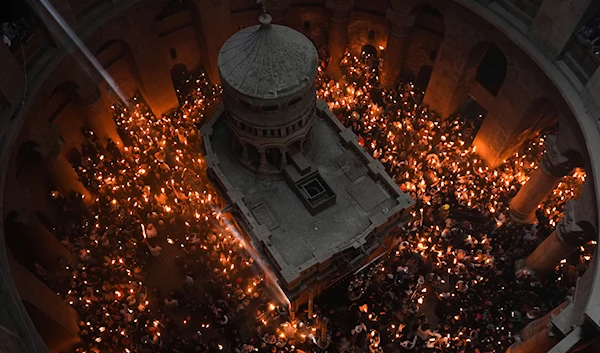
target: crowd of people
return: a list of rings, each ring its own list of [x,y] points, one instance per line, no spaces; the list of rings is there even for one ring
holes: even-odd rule
[[[600,16],[595,16],[580,28],[577,35],[578,38],[584,46],[588,48],[593,54],[600,55]]]
[[[407,80],[392,90],[380,90],[378,83],[378,60],[371,56],[355,57],[348,53],[341,63],[346,76],[337,83],[324,73],[325,60],[320,68],[316,91],[343,123],[356,132],[365,148],[381,161],[399,185],[417,201],[411,221],[395,236],[400,238],[400,246],[357,275],[343,281],[315,300],[314,317],[307,317],[305,305],[294,317],[269,294],[263,277],[232,224],[220,212],[215,201],[219,197],[206,178],[198,127],[207,108],[218,101],[221,89],[211,84],[204,73],[177,86],[181,107],[168,116],[154,117],[141,99],[113,105],[115,120],[126,148],[103,148],[91,133],[75,168],[88,189],[97,197],[92,206],[71,212],[70,221],[53,231],[78,257],[76,262],[64,264],[65,274],[47,281],[80,315],[81,340],[77,352],[319,352],[319,334],[324,324],[330,340],[329,351],[386,352],[443,350],[452,352],[483,351],[503,351],[514,342],[519,329],[563,301],[590,258],[593,245],[583,247],[547,277],[515,277],[514,262],[530,253],[554,228],[566,200],[574,197],[586,174],[578,170],[566,178],[538,210],[539,224],[517,225],[508,220],[507,204],[538,164],[543,148],[543,135],[536,135],[500,167],[490,171],[471,145],[476,125],[461,116],[442,118],[421,104],[423,94]]]

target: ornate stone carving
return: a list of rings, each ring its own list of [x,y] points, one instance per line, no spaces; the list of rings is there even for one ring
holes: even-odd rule
[[[36,148],[36,151],[40,153],[43,159],[48,160],[52,159],[56,157],[60,151],[63,141],[61,137],[60,132],[58,125],[53,123],[51,124],[48,132],[44,139],[41,143],[39,147]]]
[[[326,0],[326,6],[331,12],[331,17],[333,21],[340,22],[346,21],[350,18],[350,14],[354,7],[354,0]]]
[[[556,229],[557,236],[564,242],[571,245],[577,246],[585,243],[589,238],[582,227],[578,225],[578,216],[576,212],[577,206],[577,201],[573,200],[568,200],[565,205],[563,218],[559,222]]]
[[[386,17],[390,23],[390,30],[391,34],[402,37],[408,35],[415,21],[415,17],[411,15],[406,15],[397,11],[393,10],[391,7],[386,10]]]
[[[545,144],[546,150],[541,160],[541,167],[544,171],[550,175],[558,177],[562,177],[569,173],[574,167],[573,163],[566,157],[562,155],[557,144],[557,135],[549,135],[546,137]]]

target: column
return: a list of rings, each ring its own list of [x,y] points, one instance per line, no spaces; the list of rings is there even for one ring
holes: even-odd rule
[[[401,66],[403,62],[406,41],[415,20],[414,16],[404,14],[388,7],[386,11],[386,17],[390,23],[390,29],[383,59],[380,75],[380,82],[383,87],[391,87],[395,84],[401,70]]]
[[[317,344],[319,348],[324,349],[328,348],[329,344],[329,340],[327,335],[328,331],[328,325],[329,319],[325,317],[323,317],[320,321],[320,332]]]
[[[60,266],[60,259],[64,257],[70,264],[72,261],[72,254],[39,220],[33,210],[29,208],[21,210],[15,221],[20,224],[23,231],[20,235],[23,239],[22,244],[26,246],[24,250],[30,251],[41,264],[50,271],[58,270]]]
[[[280,150],[281,156],[281,165],[280,167],[282,171],[287,165],[287,153],[288,149],[286,147],[282,147]]]
[[[260,149],[262,150],[259,150],[260,154],[260,160],[259,171],[264,172],[268,172],[269,168],[269,164],[266,157],[266,152],[264,149]]]
[[[179,104],[172,81],[169,67],[164,54],[165,49],[159,37],[151,27],[147,28],[136,28],[141,32],[137,33],[132,33],[128,42],[138,75],[140,91],[154,114],[157,116],[168,113],[171,109],[176,108]]]
[[[342,76],[340,68],[340,63],[344,55],[348,42],[348,24],[351,12],[354,7],[354,0],[326,0],[326,6],[331,12],[328,36],[328,49],[330,58],[327,67],[327,73],[337,80]]]
[[[578,205],[578,201],[570,200],[565,204],[564,215],[559,222],[555,230],[535,249],[533,253],[528,256],[524,262],[523,267],[532,270],[537,273],[542,273],[552,271],[559,263],[563,259],[579,246],[583,244],[589,239],[593,239],[595,231],[592,229],[584,229],[578,224],[580,220]]]
[[[552,319],[553,317],[557,315],[565,309],[570,303],[569,301],[565,301],[548,313],[542,317],[531,322],[524,328],[520,331],[519,336],[521,341],[525,341],[536,334],[545,329]]]
[[[507,349],[506,353],[545,353],[547,352],[558,343],[559,340],[556,338],[554,333],[549,329],[545,329],[540,331],[531,337],[524,341],[515,343]]]
[[[79,342],[78,314],[71,306],[57,295],[39,279],[24,267],[12,262],[11,267],[12,276],[18,291],[20,297],[31,319],[36,326],[36,330],[42,337],[45,343],[51,351],[62,351],[56,348],[62,347]]]
[[[0,106],[7,103],[9,107],[16,107],[21,103],[25,89],[25,85],[27,84],[25,75],[9,48],[2,42],[0,45],[0,65],[3,69],[3,73],[0,76]]]
[[[557,58],[562,53],[573,36],[574,32],[579,31],[579,26],[588,11],[593,0],[572,0],[568,1],[543,1],[533,21],[530,32],[531,37],[551,60]]]
[[[124,145],[118,132],[116,124],[113,118],[113,114],[112,110],[108,104],[102,100],[100,90],[96,84],[90,83],[90,85],[85,87],[81,87],[76,90],[78,97],[77,101],[88,126],[94,131],[102,147],[106,148],[109,140],[112,140],[121,151]]]
[[[527,224],[535,222],[535,212],[538,206],[557,186],[563,177],[572,171],[573,167],[568,158],[562,156],[556,143],[557,137],[553,135],[548,135],[545,141],[546,150],[541,159],[540,165],[532,174],[529,180],[524,184],[510,203],[510,215],[514,222]]]
[[[242,162],[246,164],[248,164],[250,163],[249,156],[248,147],[247,143],[243,142],[242,144],[241,142],[242,150]]]
[[[233,34],[228,0],[193,0],[193,13],[197,30],[197,38],[202,56],[202,64],[208,75],[212,83],[220,84],[220,80],[217,61],[219,52],[222,46],[229,37]]]

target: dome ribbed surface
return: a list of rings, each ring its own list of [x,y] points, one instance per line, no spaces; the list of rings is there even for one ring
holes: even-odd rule
[[[271,25],[257,25],[240,30],[226,41],[219,53],[218,63],[221,79],[238,92],[247,96],[264,99],[271,99],[288,96],[304,88],[316,75],[318,63],[318,57],[316,49],[310,40],[305,36],[297,31],[285,26],[269,24]]]

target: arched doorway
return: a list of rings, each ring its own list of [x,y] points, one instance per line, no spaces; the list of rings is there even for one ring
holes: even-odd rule
[[[494,96],[497,96],[506,76],[507,70],[507,61],[505,55],[499,47],[492,42],[487,48],[486,52],[477,70],[475,81],[481,84],[488,92]]]
[[[427,88],[433,69],[433,67],[429,65],[423,65],[420,69],[415,83],[416,87],[417,87],[423,91],[425,91]]]
[[[182,86],[189,77],[188,69],[187,69],[186,65],[180,63],[173,66],[170,71],[172,83],[177,93],[182,87]]]
[[[270,148],[266,150],[266,157],[269,164],[278,168],[280,168],[282,163],[282,156],[281,152],[279,148]]]
[[[98,61],[114,80],[127,99],[134,96],[139,87],[141,87],[141,81],[137,66],[134,61],[132,52],[129,46],[124,40],[118,39],[114,39],[106,42],[99,47],[96,51],[95,56]],[[115,94],[115,100],[117,99]]]
[[[73,168],[73,169],[77,170],[77,168],[81,166],[82,162],[82,156],[78,149],[74,148],[72,148],[67,151],[66,156],[67,159]]]
[[[76,96],[75,91],[78,87],[77,84],[70,81],[65,81],[57,86],[54,90],[50,96],[50,98],[47,102],[48,107],[47,109],[50,113],[48,117],[48,122],[51,123],[55,121],[63,110],[73,101],[75,96]]]
[[[377,50],[374,46],[370,44],[365,44],[361,49],[361,55],[365,57],[376,58],[377,58]]]

